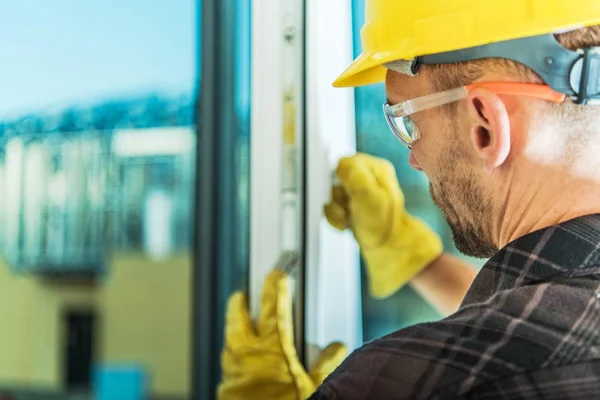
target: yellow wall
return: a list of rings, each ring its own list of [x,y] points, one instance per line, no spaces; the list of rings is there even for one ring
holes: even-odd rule
[[[187,396],[189,389],[190,346],[191,260],[186,255],[159,262],[152,262],[139,255],[114,255],[109,267],[111,272],[107,280],[94,287],[81,285],[46,283],[34,277],[15,275],[4,264],[0,262],[0,385],[20,386],[25,385],[39,388],[60,389],[63,381],[63,352],[64,334],[61,328],[61,314],[67,308],[94,309],[98,315],[97,354],[101,362],[115,362],[138,363],[150,369],[152,384],[152,391],[156,394]]]
[[[32,381],[34,368],[34,348],[32,333],[35,327],[35,283],[29,278],[16,278],[12,276],[4,264],[0,264],[0,321],[1,325],[0,332],[0,381],[18,384],[27,384]]]
[[[34,306],[33,323],[34,328],[31,333],[29,346],[32,348],[33,367],[32,380],[38,386],[44,385],[56,389],[60,389],[63,381],[63,368],[64,362],[63,349],[66,343],[66,333],[62,326],[65,310],[83,309],[88,310],[98,310],[97,305],[98,289],[93,287],[84,287],[66,284],[50,284],[35,280]]]
[[[151,261],[134,254],[122,254],[114,257],[111,263],[111,274],[103,292],[104,315],[103,319],[102,352],[105,362],[139,362],[150,368],[153,390],[155,394],[186,396],[190,385],[189,376],[191,345],[190,347],[191,261],[190,256],[182,256],[159,262]]]
[[[59,388],[62,381],[62,360],[60,352],[63,342],[63,333],[60,328],[61,313],[64,309],[73,307],[93,307],[96,295],[95,289],[64,285],[48,285],[37,279],[27,276],[12,274],[5,264],[0,261],[0,382],[13,385],[34,385],[38,387]]]

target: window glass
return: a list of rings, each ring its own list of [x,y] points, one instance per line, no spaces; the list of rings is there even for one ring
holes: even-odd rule
[[[480,260],[473,260],[465,257],[458,252],[453,244],[450,229],[430,197],[426,174],[412,170],[408,162],[408,151],[392,134],[383,116],[381,107],[386,98],[384,84],[376,84],[355,89],[357,136],[357,150],[387,159],[394,164],[400,185],[405,195],[407,209],[412,214],[422,219],[441,236],[445,250],[478,265],[482,264]],[[408,286],[402,289],[388,299],[376,300],[370,297],[367,291],[366,278],[363,271],[363,302],[363,333],[365,342],[377,338],[401,328],[421,322],[438,319],[440,315]],[[355,55],[361,54],[360,30],[365,20],[365,0],[353,0],[353,23]]]
[[[194,386],[194,398],[212,398],[221,377],[221,355],[223,347],[227,301],[233,292],[248,289],[249,274],[250,138],[250,71],[251,17],[249,0],[202,0],[203,19],[213,21],[202,27],[202,71],[198,102],[197,129],[200,142],[197,167],[195,216],[196,222],[194,292]]]
[[[250,217],[250,154],[251,70],[250,66],[251,60],[251,2],[247,0],[235,0],[236,5],[235,19],[233,28],[235,36],[234,60],[233,64],[234,72],[234,97],[235,133],[236,137],[235,146],[235,184],[236,192],[230,195],[236,199],[235,210],[235,240],[236,258],[235,262],[236,270],[234,276],[238,279],[234,286],[240,289],[248,287],[248,275],[250,251],[249,247]]]
[[[191,337],[192,207],[195,178],[195,155],[196,137],[193,117],[197,80],[197,1],[100,0],[79,2],[60,0],[45,2],[26,0],[4,6],[0,34],[4,40],[0,101],[0,288],[0,394],[34,393],[42,398],[67,398],[67,394],[96,392],[99,398],[119,398],[119,389],[127,385],[148,389],[153,397],[190,398]]]

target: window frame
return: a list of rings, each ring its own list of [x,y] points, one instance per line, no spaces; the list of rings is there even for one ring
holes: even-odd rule
[[[310,351],[315,345],[320,349],[335,341],[342,341],[351,351],[362,345],[361,276],[359,248],[351,232],[339,232],[329,225],[323,214],[323,207],[330,199],[330,188],[333,181],[333,174],[341,157],[356,154],[355,98],[353,89],[337,89],[332,87],[332,81],[353,61],[352,10],[351,3],[344,0],[306,0],[307,6],[307,179],[307,184],[306,307],[306,336],[308,365],[314,363],[318,354]],[[335,21],[336,29],[331,29],[331,21]]]
[[[223,347],[224,325],[227,299],[236,290],[244,289],[248,279],[247,273],[240,277],[240,270],[248,271],[246,251],[248,247],[236,245],[247,240],[247,233],[239,231],[240,218],[247,218],[239,208],[238,198],[240,181],[238,153],[240,133],[247,133],[245,127],[240,125],[250,121],[239,121],[240,112],[239,91],[247,92],[249,84],[236,68],[241,58],[251,56],[244,46],[236,46],[248,33],[239,31],[238,17],[249,18],[248,0],[198,0],[197,7],[199,24],[197,53],[199,58],[198,65],[197,99],[194,116],[196,123],[196,169],[193,246],[194,262],[192,281],[193,290],[192,311],[192,335],[191,398],[211,399],[216,397],[216,391],[221,378],[221,352]]]

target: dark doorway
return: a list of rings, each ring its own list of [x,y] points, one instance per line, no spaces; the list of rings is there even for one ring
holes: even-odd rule
[[[94,354],[95,315],[93,311],[81,311],[68,311],[65,315],[65,354],[66,365],[65,370],[66,389],[89,389],[91,385],[91,376]]]

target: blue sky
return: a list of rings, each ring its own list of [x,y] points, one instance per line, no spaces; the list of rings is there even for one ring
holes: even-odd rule
[[[196,52],[197,30],[196,0],[19,0],[5,3],[0,7],[0,108],[0,118],[57,107],[153,91],[180,93],[191,93],[196,83]]]

